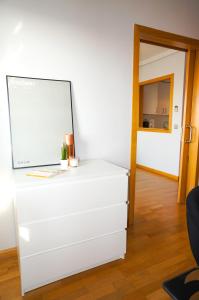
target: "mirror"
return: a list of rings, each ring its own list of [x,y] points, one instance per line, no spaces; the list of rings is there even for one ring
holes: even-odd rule
[[[173,91],[173,80],[174,74],[170,74],[158,78],[154,78],[140,83],[139,85],[140,89],[140,103],[139,107],[140,107],[139,127],[142,129],[146,129],[146,128],[150,129],[171,130],[172,111]]]
[[[7,76],[7,82],[11,135],[12,151],[13,169],[18,168],[40,166],[59,164],[60,158],[60,151],[64,136],[67,133],[73,133],[72,103],[71,94],[71,82],[69,81],[44,79]]]

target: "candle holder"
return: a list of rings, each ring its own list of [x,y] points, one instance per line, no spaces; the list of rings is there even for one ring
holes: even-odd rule
[[[74,158],[74,135],[72,134],[65,134],[65,145],[66,143],[68,150],[68,154],[69,164],[70,166],[70,160]]]

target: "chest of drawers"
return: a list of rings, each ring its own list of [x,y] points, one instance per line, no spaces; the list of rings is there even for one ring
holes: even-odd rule
[[[17,230],[19,262],[20,266],[22,295],[26,292],[49,283],[111,261],[124,257],[126,250],[127,203],[128,191],[128,170],[116,166],[101,160],[83,161],[79,167],[66,171],[65,173],[49,179],[40,179],[26,176],[29,170],[25,169],[15,171],[16,192],[15,205],[16,226]]]

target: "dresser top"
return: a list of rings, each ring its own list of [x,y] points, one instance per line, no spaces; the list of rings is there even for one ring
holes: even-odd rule
[[[66,182],[76,181],[83,180],[87,180],[99,177],[116,176],[124,175],[128,175],[128,170],[124,168],[120,167],[108,162],[101,160],[86,160],[81,162],[77,168],[71,168],[53,177],[47,178],[39,178],[31,176],[26,175],[32,171],[49,169],[47,170],[60,170],[60,165],[53,166],[18,169],[13,171],[15,183],[17,187],[26,187],[38,185],[43,185],[55,183]]]

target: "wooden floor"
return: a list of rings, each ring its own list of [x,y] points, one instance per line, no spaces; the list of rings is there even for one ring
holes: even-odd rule
[[[18,300],[22,299],[33,300],[92,300],[96,299],[103,300],[140,300],[144,299],[151,300],[163,300],[170,299],[161,288],[162,282],[167,279],[193,266],[194,262],[189,247],[188,239],[186,231],[185,218],[185,206],[176,204],[177,190],[177,182],[147,172],[142,170],[137,170],[135,224],[135,226],[128,229],[128,242],[126,259],[114,262],[65,279],[33,291],[28,293],[22,298],[20,295],[20,287],[19,274],[16,253],[0,255],[0,300]]]

